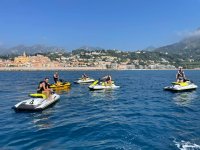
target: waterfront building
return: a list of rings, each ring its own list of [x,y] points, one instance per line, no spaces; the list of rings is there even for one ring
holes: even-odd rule
[[[29,57],[27,57],[25,51],[22,56],[15,57],[14,60],[14,65],[15,63],[18,67],[18,65],[21,66],[23,64],[25,64],[29,62]]]

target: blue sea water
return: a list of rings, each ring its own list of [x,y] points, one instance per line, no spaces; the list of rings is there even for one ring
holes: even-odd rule
[[[0,149],[7,150],[14,150],[18,149],[23,150],[31,149],[36,150],[52,150],[56,149],[67,150],[102,150],[106,149],[117,150],[200,150],[200,89],[190,92],[173,93],[167,91],[163,91],[163,87],[168,85],[175,80],[176,71],[143,71],[135,70],[133,71],[85,71],[85,73],[97,79],[107,74],[111,74],[117,85],[122,86],[118,89],[103,91],[89,91],[88,85],[80,85],[72,84],[72,87],[63,91],[57,91],[61,96],[60,100],[53,106],[41,112],[24,113],[17,113],[10,108],[17,103],[28,98],[28,93],[34,93],[39,82],[46,76],[52,77],[54,71],[16,72],[0,72]],[[71,82],[80,77],[83,71],[60,71],[59,73],[61,78]],[[186,76],[191,79],[200,87],[200,71],[185,70]]]

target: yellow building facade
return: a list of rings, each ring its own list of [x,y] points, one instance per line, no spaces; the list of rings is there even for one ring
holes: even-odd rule
[[[25,51],[22,56],[15,57],[14,59],[14,63],[17,64],[24,64],[29,62],[29,57],[26,56]]]

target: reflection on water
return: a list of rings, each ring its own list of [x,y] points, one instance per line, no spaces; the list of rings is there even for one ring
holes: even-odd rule
[[[34,126],[40,130],[42,129],[46,129],[53,128],[54,122],[53,123],[51,118],[54,113],[53,109],[48,108],[50,109],[45,109],[45,111],[33,113],[31,114],[32,116],[33,121],[31,121],[35,124]],[[53,90],[56,91],[54,92],[60,95],[67,93],[70,91],[70,87],[66,88],[61,88]]]
[[[72,89],[69,87],[65,88],[59,88],[54,90],[55,92],[55,93],[59,94],[63,94],[67,93]]]
[[[196,99],[198,96],[196,92],[197,91],[193,91],[191,92],[186,92],[180,93],[176,93],[175,97],[173,99],[177,105],[184,106],[185,106],[189,105],[192,101]]]
[[[199,117],[200,115],[199,102],[200,89],[190,92],[174,93],[162,91],[162,87],[168,84],[169,80],[174,77],[175,71],[116,71],[112,72],[102,71],[95,71],[90,73],[96,78],[105,74],[112,74],[113,78],[116,78],[121,88],[112,90],[93,91],[89,91],[88,85],[78,85],[72,84],[71,89],[57,90],[55,91],[61,95],[61,99],[53,106],[41,112],[21,113],[15,113],[10,107],[21,101],[34,89],[36,89],[36,85],[44,76],[52,76],[52,72],[5,72],[0,74],[2,78],[1,82],[0,97],[2,97],[0,101],[1,110],[0,117],[0,123],[1,127],[0,132],[0,149],[85,149],[160,149],[178,150],[183,148],[190,149],[198,149],[200,145],[199,139],[200,135],[199,128],[200,121]],[[76,78],[82,74],[82,72],[64,71],[60,73],[72,82]],[[199,71],[190,71],[191,78],[196,79],[195,83],[200,87]],[[177,143],[173,142],[175,136]],[[151,80],[145,80],[147,76]]]
[[[96,99],[97,100],[115,100],[117,98],[115,94],[115,91],[113,90],[98,90],[96,91],[91,91],[90,93],[92,98]]]
[[[33,121],[31,121],[35,124],[35,128],[36,126],[39,130],[41,129],[45,129],[52,128],[53,126],[53,124],[50,118],[52,116],[53,110],[49,109],[44,111],[43,111],[40,113],[33,113],[32,118],[33,116]]]

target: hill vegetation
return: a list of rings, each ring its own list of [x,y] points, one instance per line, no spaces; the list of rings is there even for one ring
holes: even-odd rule
[[[103,61],[107,62],[109,61],[113,63],[123,64],[124,63],[129,64],[133,64],[137,66],[141,65],[145,66],[146,65],[156,64],[167,65],[171,65],[176,67],[181,66],[185,68],[191,69],[196,68],[200,68],[200,34],[186,38],[176,43],[158,48],[156,49],[152,47],[145,49],[147,50],[129,51],[112,50],[110,49],[106,50],[102,48],[96,47],[87,47],[85,46],[74,50],[70,52],[63,48],[55,47],[51,47],[40,45],[27,46],[21,45],[12,48],[6,49],[1,48],[0,59],[12,59],[17,56],[21,55],[24,52],[29,55],[33,55],[40,54],[47,56],[52,60],[62,60],[63,57],[70,61],[72,57],[74,57],[81,61]]]
[[[200,35],[196,35],[184,39],[179,42],[169,45],[165,46],[155,49],[155,52],[157,52],[161,53],[166,54],[166,53],[175,57],[177,64],[182,66],[186,68],[200,68]]]

